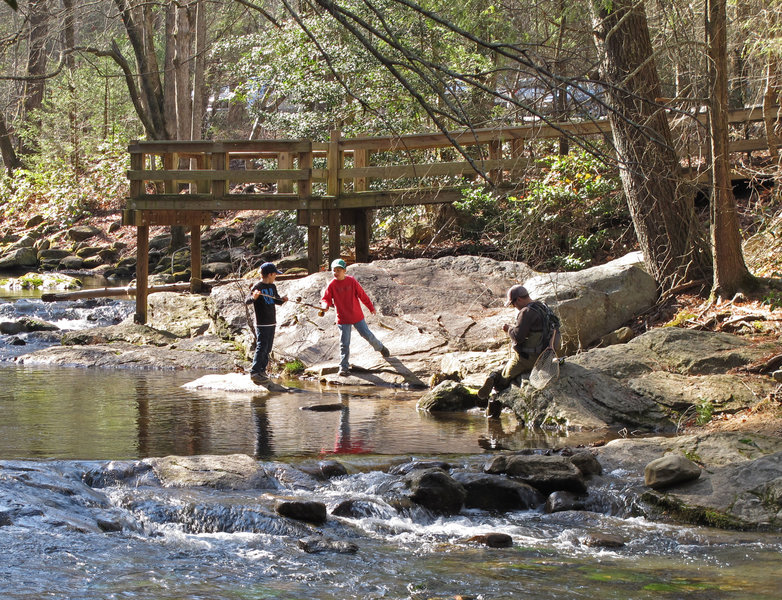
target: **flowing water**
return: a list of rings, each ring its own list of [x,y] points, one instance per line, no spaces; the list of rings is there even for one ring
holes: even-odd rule
[[[638,474],[608,473],[590,489],[590,511],[547,514],[538,510],[495,513],[469,509],[449,518],[391,500],[402,483],[391,467],[413,458],[446,460],[452,465],[478,470],[490,455],[502,449],[549,448],[590,443],[589,434],[555,437],[528,432],[507,414],[498,422],[488,422],[477,412],[438,417],[417,413],[414,405],[421,392],[399,389],[330,388],[314,383],[294,383],[296,391],[256,395],[190,391],[180,387],[204,373],[19,367],[13,357],[57,341],[55,334],[0,335],[0,598],[135,599],[414,599],[466,597],[481,598],[630,598],[777,599],[782,597],[782,535],[734,532],[657,523],[635,515]],[[145,457],[236,453],[254,456],[277,483],[274,489],[247,491],[162,487],[150,479],[114,477]],[[67,329],[115,322],[133,310],[128,301],[109,300],[43,304],[33,296],[0,301],[0,322],[34,315]],[[330,511],[348,498],[360,509],[349,517],[334,517],[319,527],[275,516],[274,504],[285,497],[323,501]],[[304,552],[298,541],[316,533],[358,546],[354,554]],[[326,481],[307,475],[322,459],[336,459],[347,467],[348,475]],[[511,548],[488,548],[465,540],[489,532],[508,533],[514,541]],[[618,534],[627,544],[617,549],[591,548],[581,542],[588,534]],[[329,411],[301,410],[314,405],[328,405]]]

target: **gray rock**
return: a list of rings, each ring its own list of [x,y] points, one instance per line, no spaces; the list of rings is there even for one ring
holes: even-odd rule
[[[560,456],[520,455],[505,456],[503,461],[495,461],[486,466],[486,471],[490,473],[504,472],[509,476],[528,484],[546,494],[559,490],[570,491],[576,493],[584,493],[586,489],[582,474],[577,467],[565,457]]]
[[[464,487],[445,472],[438,469],[427,469],[423,470],[415,470],[406,477],[405,483],[410,490],[410,500],[433,511],[448,514],[456,514],[461,510],[466,494]]]
[[[570,456],[569,459],[581,472],[585,476],[599,475],[602,474],[602,467],[596,457],[590,451],[580,451],[582,452],[577,452]]]
[[[0,270],[12,270],[27,267],[33,267],[38,265],[37,254],[35,250],[31,247],[23,247],[5,253],[0,259]]]
[[[234,454],[221,456],[212,455],[194,456],[171,456],[160,458],[148,458],[143,461],[150,465],[163,485],[173,487],[205,486],[220,489],[235,489],[239,490],[258,489],[274,489],[274,483],[256,460],[246,455]]]
[[[538,490],[527,484],[498,475],[468,472],[464,471],[454,471],[453,478],[463,486],[466,492],[464,506],[468,508],[476,508],[491,511],[500,511],[527,510],[543,504],[544,499]]]
[[[499,532],[490,532],[492,533],[482,534],[470,537],[464,542],[471,543],[478,543],[493,548],[503,548],[512,547],[513,542],[511,536],[507,534]]]
[[[279,501],[275,507],[276,512],[282,516],[293,519],[316,524],[321,524],[325,522],[327,518],[327,512],[325,504],[315,501],[302,501],[293,500],[289,501]]]
[[[429,391],[419,399],[416,406],[417,410],[426,412],[449,411],[461,411],[475,406],[478,400],[476,395],[460,383],[451,380],[447,380],[438,384],[434,389]]]
[[[625,546],[625,542],[624,539],[616,535],[600,533],[589,533],[580,540],[582,544],[589,547],[618,548]]]
[[[670,454],[654,460],[647,464],[644,470],[644,479],[646,485],[658,490],[673,486],[682,483],[694,480],[700,477],[701,471],[700,467],[686,457],[680,454]]]
[[[574,510],[585,510],[585,496],[566,491],[556,491],[549,494],[546,500],[545,509],[545,513],[553,513]]]
[[[299,539],[297,543],[300,548],[308,553],[333,552],[343,554],[355,554],[358,550],[358,546],[354,543],[342,540],[337,540],[322,536],[310,536],[310,537]]]
[[[76,242],[80,242],[103,234],[103,232],[100,228],[93,226],[75,226],[68,229],[67,234],[68,238]]]

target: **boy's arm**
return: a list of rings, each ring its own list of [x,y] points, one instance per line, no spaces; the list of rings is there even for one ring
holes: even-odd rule
[[[333,304],[333,297],[331,291],[331,286],[329,283],[324,290],[321,299],[321,305],[326,309],[330,308]]]
[[[376,311],[373,304],[368,296],[360,284],[355,280],[356,294],[360,301],[366,306],[370,313],[374,315]]]
[[[245,300],[245,305],[249,305],[254,303],[260,293],[258,287],[257,283],[252,286],[250,293]]]

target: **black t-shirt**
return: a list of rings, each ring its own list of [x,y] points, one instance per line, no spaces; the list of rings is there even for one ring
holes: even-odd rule
[[[251,289],[250,295],[245,303],[250,304],[251,302],[254,306],[256,325],[261,326],[276,325],[276,310],[275,305],[280,305],[284,302],[279,296],[276,286],[271,283],[265,283],[259,280]],[[253,290],[258,290],[262,293],[254,301],[252,297]]]

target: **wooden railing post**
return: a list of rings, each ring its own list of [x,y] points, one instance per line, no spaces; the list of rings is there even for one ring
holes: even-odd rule
[[[313,211],[308,208],[303,208],[299,210],[300,223],[307,226],[308,272],[314,273],[319,271],[322,258],[322,242],[320,225],[313,225]],[[312,175],[313,155],[310,145],[310,150],[299,153],[299,168],[308,172],[307,179],[297,180],[297,192],[300,207],[308,207],[312,194]]]
[[[369,262],[370,235],[370,224],[372,220],[373,210],[366,208],[354,209],[355,245],[355,257],[357,262],[365,263]],[[369,166],[369,151],[366,149],[354,149],[354,167],[361,168]],[[354,179],[354,189],[356,192],[367,191],[369,187],[369,179],[366,177],[358,177]]]
[[[137,251],[136,274],[136,312],[134,318],[134,322],[138,324],[146,324],[147,320],[148,273],[149,271],[149,226],[144,225],[137,227]]]
[[[293,169],[293,155],[289,152],[281,152],[278,156],[278,169]],[[279,180],[277,183],[277,191],[280,193],[291,193],[293,190],[293,182],[289,179],[284,180]]]
[[[334,207],[328,210],[328,263],[340,257],[340,228],[339,199],[342,189],[342,181],[339,177],[339,171],[343,165],[343,154],[339,149],[339,143],[341,135],[340,130],[332,130],[327,152],[327,168],[328,172],[327,187],[327,195],[334,198]]]
[[[191,293],[197,293],[201,291],[202,283],[201,250],[201,236],[200,225],[194,223],[191,227],[191,266],[190,289]]]

